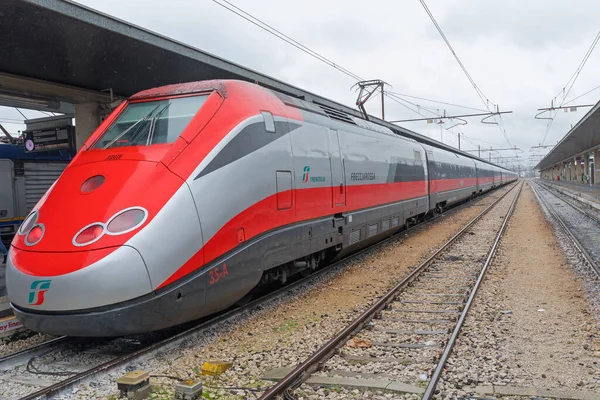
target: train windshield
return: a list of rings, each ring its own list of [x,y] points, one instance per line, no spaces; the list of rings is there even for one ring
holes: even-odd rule
[[[102,136],[96,142],[92,147],[104,149],[127,146],[149,146],[155,144],[172,143],[178,138],[207,99],[209,95],[201,95],[134,103],[128,104],[118,117]]]

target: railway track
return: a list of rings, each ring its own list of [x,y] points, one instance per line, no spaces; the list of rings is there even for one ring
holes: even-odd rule
[[[4,391],[15,389],[20,386],[19,393],[27,393],[9,397],[23,400],[49,398],[67,392],[82,383],[90,381],[101,375],[132,364],[139,359],[182,346],[187,342],[195,340],[212,327],[246,313],[259,309],[264,305],[304,285],[308,284],[345,263],[379,247],[407,233],[423,229],[439,219],[472,204],[471,202],[465,202],[430,220],[414,226],[363,250],[334,263],[327,267],[319,270],[307,277],[296,281],[238,308],[233,309],[199,323],[186,324],[183,328],[176,328],[163,332],[124,338],[110,339],[90,339],[66,337],[60,337],[25,350],[0,358],[0,382],[4,387]],[[481,197],[495,199],[495,191]]]
[[[316,384],[319,380],[326,383],[328,378],[345,377],[359,378],[352,385],[362,378],[368,378],[370,387],[389,388],[393,386],[402,392],[418,394],[427,400],[433,398],[445,363],[449,356],[471,305],[487,269],[490,264],[521,191],[523,183],[519,183],[490,205],[430,257],[334,337],[265,392],[259,399],[264,400],[282,396],[293,399],[291,392],[309,378]],[[413,380],[415,368],[426,372],[422,383],[427,382],[427,388],[407,383],[409,376],[401,376],[403,370],[407,370],[406,365],[410,365]],[[374,373],[363,373],[365,363],[370,364],[369,371]],[[510,193],[514,194],[512,200],[504,197]]]
[[[567,235],[598,277],[600,277],[600,249],[597,245],[600,240],[600,219],[577,206],[571,203],[575,200],[568,200],[563,197],[556,194],[545,185],[532,181],[531,186],[539,201]]]

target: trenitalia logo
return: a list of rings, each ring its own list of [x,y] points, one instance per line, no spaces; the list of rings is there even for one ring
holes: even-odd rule
[[[310,174],[310,166],[304,166],[303,170],[302,181],[303,183],[314,182],[324,182],[327,180],[325,176],[309,176]]]
[[[302,180],[305,183],[307,183],[309,179],[310,166],[304,166]]]
[[[32,290],[29,294],[29,304],[36,306],[40,305],[44,302],[45,298],[44,297],[44,293],[48,291],[50,287],[51,280],[38,280],[31,283],[31,290]]]

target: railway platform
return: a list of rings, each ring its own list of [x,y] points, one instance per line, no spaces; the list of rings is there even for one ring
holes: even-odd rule
[[[576,199],[596,209],[600,210],[600,187],[564,181],[558,181],[543,179],[539,179],[540,182],[551,186],[560,192]]]

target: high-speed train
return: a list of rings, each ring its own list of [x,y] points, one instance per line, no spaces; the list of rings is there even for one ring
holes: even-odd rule
[[[172,85],[142,91],[122,103],[94,132],[61,175],[22,223],[10,249],[6,275],[8,296],[16,316],[26,327],[35,331],[76,336],[117,336],[158,330],[218,312],[246,298],[259,284],[285,280],[293,274],[310,272],[323,263],[349,253],[385,237],[435,211],[517,179],[515,173],[484,162],[406,139],[384,126],[242,81],[215,80]]]

